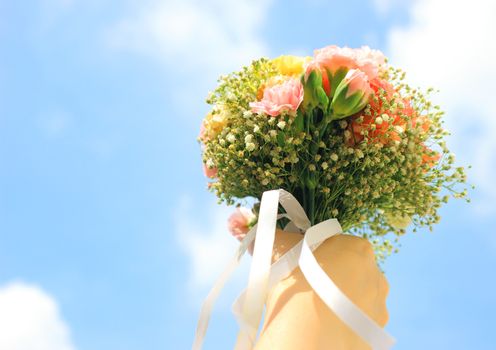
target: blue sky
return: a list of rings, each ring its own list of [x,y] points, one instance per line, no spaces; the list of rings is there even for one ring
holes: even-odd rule
[[[491,180],[496,169],[495,109],[487,92],[496,78],[496,48],[493,42],[495,6],[490,1],[474,0],[471,10],[452,4],[446,17],[447,3],[442,0],[306,1],[153,1],[43,0],[24,2],[0,0],[0,325],[8,328],[0,331],[41,340],[32,345],[13,347],[0,334],[0,350],[41,349],[43,340],[51,350],[148,349],[187,349],[191,346],[200,303],[223,262],[231,255],[236,244],[224,228],[229,209],[218,205],[207,189],[201,170],[200,150],[196,140],[199,124],[208,107],[203,101],[219,74],[226,73],[260,55],[273,57],[285,53],[311,54],[312,50],[329,44],[356,46],[368,44],[390,54],[392,63],[408,68],[413,81],[442,88],[438,98],[448,112],[447,125],[453,132],[450,143],[462,164],[473,164],[469,179],[478,187],[471,194],[474,203],[452,202],[442,210],[443,220],[432,233],[425,231],[403,237],[401,252],[389,258],[384,267],[391,286],[388,329],[398,340],[397,349],[490,349],[496,311],[495,293],[496,239],[494,235],[496,187]],[[205,349],[231,349],[237,328],[229,312],[230,301],[244,284],[246,263],[226,290],[215,314]],[[39,312],[41,321],[29,323],[20,316]],[[61,332],[50,333],[42,328],[51,323]],[[34,305],[27,312],[22,305]]]

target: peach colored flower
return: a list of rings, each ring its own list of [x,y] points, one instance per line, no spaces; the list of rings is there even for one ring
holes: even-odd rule
[[[203,165],[203,171],[205,176],[211,179],[216,178],[218,170],[216,167],[208,167],[204,162]]]
[[[264,113],[271,116],[276,116],[285,111],[291,113],[296,111],[303,100],[303,87],[299,79],[290,78],[279,84],[264,88],[263,96],[260,101],[250,103],[251,110],[255,113]]]
[[[256,218],[252,211],[246,208],[242,207],[238,207],[234,213],[229,217],[228,222],[228,228],[232,235],[236,238],[241,241],[249,230],[250,229],[250,225]]]
[[[359,69],[368,75],[370,79],[374,79],[378,76],[380,67],[385,65],[386,60],[384,54],[380,51],[371,49],[367,46],[363,46],[359,49],[356,49],[356,59]]]
[[[333,75],[339,68],[350,69],[359,69],[365,73],[371,80],[378,76],[380,66],[385,64],[385,57],[380,51],[371,49],[367,46],[363,46],[360,48],[354,49],[346,47],[343,48],[333,45],[319,49],[314,51],[315,62],[320,66],[329,70]]]
[[[341,48],[335,45],[331,45],[314,51],[314,58],[316,63],[321,67],[325,67],[332,73],[336,72],[340,68],[345,68],[349,69],[358,68],[356,57],[356,51],[350,48],[346,47]]]

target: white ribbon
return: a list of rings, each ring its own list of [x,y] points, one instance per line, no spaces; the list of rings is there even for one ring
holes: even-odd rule
[[[233,312],[238,322],[240,329],[234,350],[251,350],[254,346],[268,291],[280,281],[289,275],[298,265],[309,284],[329,308],[347,325],[375,350],[386,350],[393,346],[395,340],[353,303],[335,284],[320,266],[312,252],[329,237],[342,232],[339,222],[335,219],[327,220],[311,227],[303,208],[291,194],[284,190],[265,191],[262,197],[259,215],[258,224],[250,230],[242,241],[236,254],[219,277],[205,300],[201,310],[192,350],[201,350],[213,306],[220,292],[249,246],[256,237],[248,285],[233,304]],[[273,264],[271,262],[277,220],[285,216],[291,221],[293,229],[297,228],[306,233],[303,240],[298,243]],[[277,215],[279,203],[283,206],[287,214]]]

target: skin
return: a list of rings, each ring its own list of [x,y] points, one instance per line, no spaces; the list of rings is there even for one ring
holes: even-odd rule
[[[267,311],[262,331],[254,350],[271,350],[275,349],[296,350],[328,350],[371,349],[330,310],[313,291],[298,267],[288,277],[277,284],[270,292],[267,299]],[[386,299],[389,287],[384,276],[377,266],[371,244],[363,238],[343,234],[328,238],[314,253],[321,266],[343,292],[362,310],[383,327],[388,322],[388,313],[386,307]],[[277,259],[302,239],[302,235],[277,230],[273,259]]]

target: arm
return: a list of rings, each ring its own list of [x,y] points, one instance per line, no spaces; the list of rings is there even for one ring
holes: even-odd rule
[[[298,268],[290,275],[271,290],[267,300],[267,310],[263,330],[254,350],[270,350],[274,349],[297,350],[323,350],[368,349],[367,345],[333,314],[312,290]],[[380,325],[384,326],[388,319],[388,315],[385,304],[388,291],[388,283],[376,264],[372,247],[368,240],[348,235],[337,235],[326,240],[315,252],[316,257],[324,270],[352,301]],[[274,260],[282,255],[302,238],[302,235],[277,231],[274,253]]]

